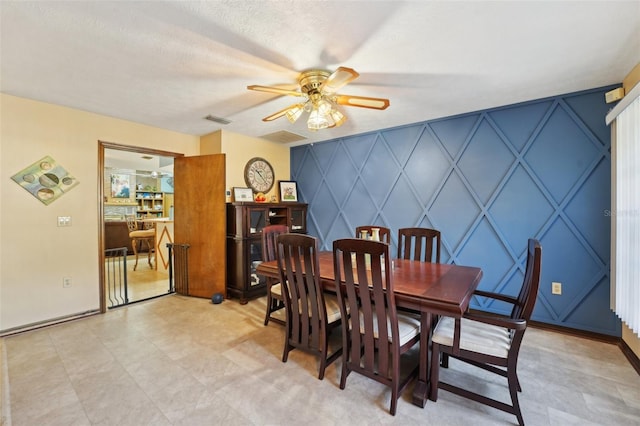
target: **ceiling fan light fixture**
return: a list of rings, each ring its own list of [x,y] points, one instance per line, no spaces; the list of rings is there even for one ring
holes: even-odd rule
[[[314,131],[324,129],[330,127],[330,123],[325,114],[322,114],[318,108],[314,106],[313,110],[311,112],[308,120],[307,125],[309,129]]]
[[[304,111],[304,104],[297,104],[289,109],[285,114],[287,118],[291,123],[295,123],[300,116],[301,116],[303,111]]]
[[[324,99],[320,99],[317,103],[316,105],[319,112],[321,114],[325,116],[329,114],[332,110],[332,106],[328,101]]]
[[[299,90],[291,90],[278,87],[253,85],[246,87],[250,90],[262,91],[279,95],[295,96],[304,100],[261,119],[267,123],[285,115],[292,124],[297,121],[303,112],[309,113],[307,124],[308,129],[313,131],[340,126],[346,121],[346,116],[337,109],[339,105],[382,110],[386,109],[389,105],[388,99],[339,94],[337,91],[358,77],[358,73],[350,68],[340,67],[332,73],[324,70],[311,69],[302,72],[298,78]]]
[[[333,126],[338,127],[342,125],[346,120],[346,116],[336,109],[332,109],[330,113],[330,116],[335,124]]]

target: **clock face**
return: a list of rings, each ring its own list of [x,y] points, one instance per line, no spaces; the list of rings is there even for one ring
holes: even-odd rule
[[[267,193],[273,186],[275,178],[273,169],[269,162],[264,159],[259,157],[255,157],[248,161],[245,167],[244,176],[246,184],[255,192],[260,192]]]

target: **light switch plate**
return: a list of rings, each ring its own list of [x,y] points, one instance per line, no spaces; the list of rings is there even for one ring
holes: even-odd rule
[[[57,226],[60,227],[64,227],[71,226],[71,216],[58,216],[57,221]]]

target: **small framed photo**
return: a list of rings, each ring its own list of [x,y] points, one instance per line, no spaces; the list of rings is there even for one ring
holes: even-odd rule
[[[253,196],[253,191],[249,188],[238,187],[234,187],[233,189],[234,199],[235,202],[250,202],[254,201]]]
[[[280,202],[298,202],[297,186],[296,181],[279,181],[280,197]]]

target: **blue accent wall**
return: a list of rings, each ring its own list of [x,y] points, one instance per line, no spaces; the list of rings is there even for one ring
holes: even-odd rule
[[[355,236],[355,226],[375,223],[392,229],[392,253],[396,253],[397,229],[403,227],[429,227],[442,231],[442,262],[482,267],[484,275],[479,288],[517,295],[523,276],[526,244],[529,237],[539,238],[543,249],[541,285],[533,319],[545,323],[616,336],[621,334],[621,323],[609,308],[610,218],[606,213],[610,208],[610,130],[605,124],[605,116],[610,108],[603,100],[611,86],[332,140],[291,148],[291,173],[298,186],[300,200],[309,204],[308,223],[309,233],[319,238],[321,249],[330,250],[334,239]],[[474,299],[471,306],[495,312],[505,312],[505,305]],[[551,295],[551,281],[562,282],[562,295]],[[392,106],[388,111],[370,113],[393,114]]]

